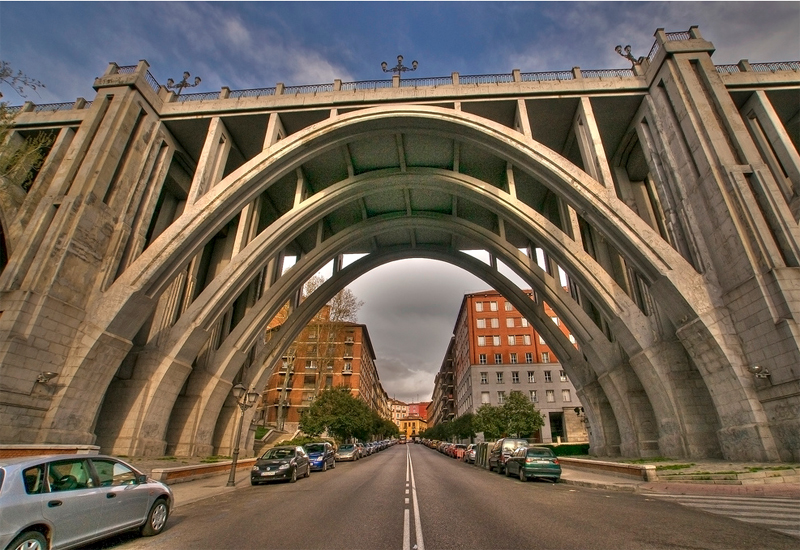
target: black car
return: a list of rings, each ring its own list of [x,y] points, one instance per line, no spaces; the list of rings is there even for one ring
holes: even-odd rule
[[[279,446],[267,450],[255,463],[251,471],[251,484],[256,485],[261,483],[279,480],[288,480],[294,483],[299,476],[306,477],[310,476],[311,466],[308,455],[302,446]]]
[[[318,442],[304,445],[304,448],[308,455],[312,470],[326,471],[329,468],[335,468],[335,459],[333,446],[327,442]]]

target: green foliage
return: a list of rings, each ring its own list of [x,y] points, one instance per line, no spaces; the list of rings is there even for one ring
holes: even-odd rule
[[[353,438],[367,440],[373,437],[386,437],[390,434],[396,433],[396,425],[392,428],[387,425],[389,421],[385,421],[362,401],[352,396],[348,387],[336,387],[321,392],[309,409],[300,420],[300,428],[303,432],[312,436],[318,436],[326,431],[340,441],[346,441]]]
[[[475,432],[483,432],[486,439],[490,440],[508,436],[525,438],[530,437],[545,423],[539,411],[535,407],[522,393],[514,391],[506,399],[504,404],[498,407],[487,404],[482,405],[475,414],[474,427]]]

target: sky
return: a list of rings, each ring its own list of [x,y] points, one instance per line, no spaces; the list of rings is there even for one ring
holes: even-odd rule
[[[286,86],[388,78],[379,67],[383,60],[394,67],[398,53],[404,56],[404,66],[419,61],[418,71],[403,76],[423,77],[509,73],[515,68],[527,73],[554,70],[627,68],[631,65],[614,51],[615,45],[631,45],[634,57],[648,55],[657,27],[669,32],[684,31],[697,24],[703,37],[715,44],[714,63],[800,60],[800,2],[214,2],[1,2],[0,7],[0,59],[45,85],[23,98],[0,82],[3,99],[16,106],[27,100],[42,104],[94,99],[93,80],[104,73],[109,62],[131,66],[144,58],[157,82],[180,81],[184,71],[203,80],[193,91],[214,91],[226,86],[233,90],[270,87],[282,81]],[[389,395],[408,402],[429,399],[452,332],[463,294],[488,289],[487,284],[448,264],[426,260],[406,260],[377,268],[349,286],[364,303],[358,321],[366,324],[375,348],[380,379]]]

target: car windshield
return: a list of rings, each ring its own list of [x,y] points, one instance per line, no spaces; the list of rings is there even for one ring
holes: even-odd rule
[[[346,451],[354,449],[355,446],[351,444],[347,444],[345,445],[341,445],[339,448],[340,451]]]
[[[532,457],[553,457],[554,455],[551,450],[547,449],[529,449],[527,452],[527,456]]]
[[[265,452],[262,458],[267,459],[280,459],[293,458],[295,454],[295,450],[290,448],[274,448]]]
[[[305,447],[306,451],[310,453],[315,452],[324,452],[325,448],[324,444],[320,443],[315,443],[317,444],[311,444],[305,445]]]
[[[503,442],[503,449],[506,450],[514,449],[520,447],[526,446],[527,442],[520,440],[507,440]]]

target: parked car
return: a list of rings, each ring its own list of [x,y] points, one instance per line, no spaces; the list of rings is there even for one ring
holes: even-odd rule
[[[363,458],[369,455],[368,451],[364,445],[365,444],[359,443],[354,444],[356,445],[359,451],[359,458]]]
[[[308,456],[302,446],[279,446],[267,450],[254,464],[251,471],[251,484],[255,485],[266,482],[280,480],[288,480],[293,483],[299,476],[306,477],[310,476],[311,466]]]
[[[530,478],[546,478],[558,482],[561,476],[562,470],[557,458],[551,449],[540,447],[517,448],[506,462],[506,475],[510,476],[514,475],[518,476],[521,481],[526,481]]]
[[[477,444],[469,444],[466,449],[463,456],[463,461],[469,463],[474,464],[476,460]]]
[[[0,548],[54,550],[81,545],[125,531],[137,530],[144,536],[157,535],[163,530],[174,501],[172,491],[164,484],[149,478],[132,466],[116,458],[100,455],[52,455],[18,458],[0,459]]]
[[[463,444],[456,444],[451,448],[450,455],[454,458],[460,460],[462,459],[466,450],[467,446]]]
[[[500,438],[493,446],[489,454],[489,471],[494,469],[499,473],[503,473],[505,468],[505,463],[514,450],[521,447],[527,447],[528,443],[527,439],[511,438]]]
[[[335,460],[342,461],[357,461],[360,457],[360,453],[358,447],[354,444],[344,444],[339,446],[334,455]]]
[[[327,442],[320,442],[316,443],[310,443],[303,446],[308,455],[312,470],[327,471],[328,468],[335,468],[335,459],[333,446]]]

